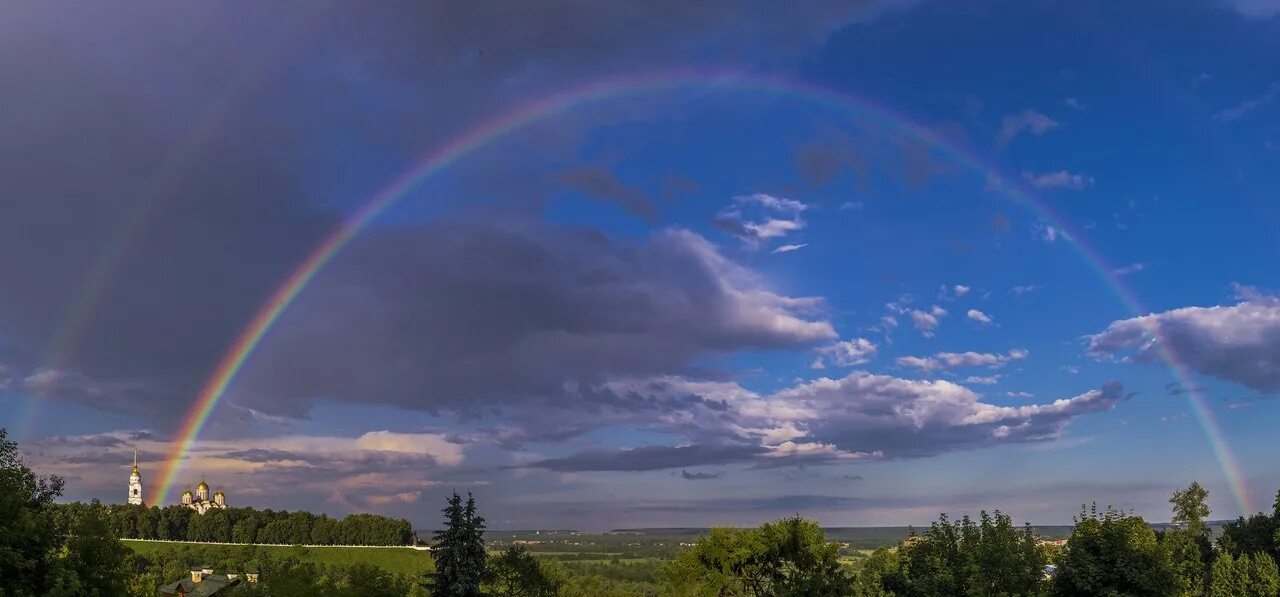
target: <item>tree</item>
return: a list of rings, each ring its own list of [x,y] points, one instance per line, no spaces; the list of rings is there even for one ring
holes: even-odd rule
[[[814,522],[796,516],[765,524],[756,529],[716,528],[697,540],[692,548],[683,552],[663,569],[670,592],[677,594],[778,596],[785,595],[848,595],[851,590],[848,576],[843,572],[838,559],[839,544],[826,541],[825,532]]]
[[[454,597],[470,597],[480,595],[480,586],[486,571],[486,554],[483,538],[485,527],[484,518],[477,516],[475,498],[469,493],[465,507],[460,496],[454,491],[443,511],[446,523],[444,529],[436,531],[433,536],[433,555],[435,559],[436,570],[428,575],[428,583],[434,595]]]
[[[48,594],[52,596],[113,596],[125,594],[128,589],[129,567],[132,551],[115,538],[110,525],[110,513],[95,499],[71,524],[65,544],[58,554],[55,564],[54,578]]]
[[[1203,594],[1206,581],[1207,563],[1212,555],[1212,547],[1209,540],[1209,529],[1204,519],[1212,512],[1206,502],[1209,491],[1194,481],[1184,490],[1175,491],[1169,501],[1172,506],[1172,519],[1173,527],[1164,534],[1164,541],[1170,554],[1176,593],[1185,596],[1196,596]]]
[[[852,596],[857,597],[888,597],[907,594],[906,581],[901,572],[898,557],[898,551],[881,548],[874,551],[862,564],[855,577],[852,587]]]
[[[338,542],[339,534],[339,522],[322,514],[321,516],[315,518],[311,526],[311,543],[318,545],[331,545]]]
[[[1269,597],[1280,595],[1280,571],[1275,560],[1266,553],[1258,552],[1251,555],[1248,570],[1247,594],[1251,596],[1262,596]]]
[[[248,515],[235,522],[232,528],[232,542],[237,543],[252,544],[257,542],[258,521],[256,516]]]
[[[49,588],[50,575],[54,554],[60,544],[59,529],[66,529],[65,524],[57,524],[52,507],[53,501],[62,493],[63,481],[56,476],[39,477],[22,462],[16,443],[8,440],[6,430],[0,427],[0,577],[10,596],[45,594]]]
[[[1095,507],[1089,511],[1082,509],[1059,564],[1052,583],[1052,593],[1056,595],[1110,595],[1163,596],[1175,593],[1172,568],[1166,548],[1158,542],[1155,533],[1140,516],[1125,514],[1108,507],[1105,513],[1099,514]]]
[[[1193,481],[1185,490],[1175,491],[1169,501],[1172,505],[1172,522],[1176,525],[1180,525],[1193,534],[1202,536],[1208,534],[1208,528],[1205,519],[1212,513],[1206,502],[1208,491],[1197,482]]]
[[[489,581],[492,594],[502,597],[549,597],[557,595],[559,590],[559,583],[545,572],[539,561],[520,546],[511,546],[500,555],[489,560]]]
[[[976,524],[967,516],[956,522],[951,522],[944,513],[924,535],[911,540],[900,550],[899,559],[905,586],[900,592],[909,595],[1036,595],[1044,592],[1043,569],[1047,561],[1031,528],[1015,529],[1010,517],[997,511],[993,515],[982,511]]]

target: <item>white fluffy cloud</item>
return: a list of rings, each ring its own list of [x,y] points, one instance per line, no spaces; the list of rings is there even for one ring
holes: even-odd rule
[[[1162,359],[1161,348],[1169,350],[1175,359],[1198,372],[1264,392],[1280,392],[1280,298],[1254,296],[1232,306],[1188,307],[1113,322],[1104,331],[1090,336],[1087,350],[1091,355],[1108,357],[1123,356],[1127,361],[1150,362]]]
[[[864,338],[856,338],[851,340],[839,342],[819,349],[820,355],[826,358],[827,362],[835,366],[850,367],[867,363],[876,355],[878,348],[875,344]]]
[[[1030,353],[1025,349],[1015,348],[1004,354],[988,353],[982,353],[971,351],[961,353],[949,352],[942,352],[926,357],[909,356],[899,357],[895,362],[901,366],[911,367],[927,373],[939,370],[969,367],[979,367],[1000,368],[1013,361],[1025,359]]]
[[[799,201],[761,193],[733,197],[732,203],[718,214],[716,224],[740,239],[749,246],[758,247],[770,240],[783,238],[806,227],[805,221],[801,218],[801,214],[808,209],[807,205]],[[798,249],[803,246],[794,244],[781,247],[774,252],[785,252]]]
[[[910,310],[909,315],[915,328],[925,337],[932,337],[940,323],[940,319],[947,315],[947,311],[937,305],[933,305],[929,311],[915,310]]]
[[[1069,240],[1070,238],[1066,232],[1052,225],[1045,224],[1041,222],[1033,222],[1031,225],[1031,230],[1033,237],[1048,243],[1054,243],[1060,238]]]
[[[793,252],[808,246],[807,242],[800,244],[788,244],[780,246],[771,251],[771,253],[778,254]]]
[[[993,323],[993,319],[988,315],[976,309],[969,309],[966,314],[967,318],[985,325]]]
[[[1095,181],[1092,177],[1077,173],[1071,173],[1064,170],[1038,174],[1027,171],[1023,171],[1022,175],[1032,186],[1043,189],[1050,188],[1059,188],[1075,190],[1082,190],[1093,185]]]
[[[1001,128],[997,135],[997,143],[1001,146],[1006,145],[1021,133],[1027,132],[1035,136],[1039,136],[1059,126],[1058,122],[1039,112],[1029,109],[1025,109],[1020,112],[1002,117]]]
[[[653,446],[609,452],[593,451],[531,463],[533,467],[572,471],[597,470],[651,470],[736,462],[757,462],[757,466],[881,458],[918,457],[1009,442],[1043,441],[1057,438],[1064,427],[1081,414],[1110,410],[1125,395],[1117,383],[1045,404],[1028,404],[1012,407],[982,402],[980,395],[959,384],[940,380],[911,380],[859,371],[841,378],[822,378],[767,395],[756,394],[731,384],[712,384],[705,395],[678,377],[632,384],[632,391],[650,390],[666,397],[696,395],[708,403],[721,405],[695,429],[697,443],[674,446]]]
[[[1113,269],[1112,272],[1114,275],[1121,276],[1129,275],[1135,273],[1140,272],[1146,269],[1146,265],[1142,263],[1136,263],[1136,262],[1125,266]]]

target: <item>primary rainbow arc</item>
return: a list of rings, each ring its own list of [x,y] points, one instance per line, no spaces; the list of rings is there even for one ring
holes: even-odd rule
[[[679,70],[654,72],[607,78],[547,96],[516,108],[487,121],[424,156],[382,190],[373,195],[312,252],[264,304],[226,352],[186,415],[168,452],[159,484],[149,503],[157,504],[166,499],[189,451],[223,395],[259,343],[301,291],[360,232],[423,181],[479,149],[529,125],[591,102],[633,94],[683,87],[708,88],[793,94],[845,109],[876,120],[926,143],[929,147],[993,182],[994,188],[1031,210],[1037,217],[1065,232],[1069,243],[1111,289],[1126,308],[1141,316],[1147,313],[1132,291],[1123,285],[1105,259],[1055,211],[986,164],[978,156],[964,151],[930,130],[894,112],[857,97],[817,85],[776,76],[729,71]],[[1177,380],[1188,389],[1188,399],[1242,514],[1253,512],[1250,493],[1236,461],[1204,399],[1190,379],[1189,372],[1161,338],[1154,324],[1146,329],[1156,340],[1160,355]]]

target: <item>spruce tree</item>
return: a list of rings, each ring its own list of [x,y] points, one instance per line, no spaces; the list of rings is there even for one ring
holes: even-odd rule
[[[486,554],[483,541],[484,519],[476,514],[475,498],[469,494],[467,502],[463,505],[460,495],[454,492],[442,512],[445,518],[445,528],[434,532],[432,548],[436,567],[435,573],[429,574],[429,587],[434,595],[454,597],[472,597],[480,595],[480,585],[485,574]]]

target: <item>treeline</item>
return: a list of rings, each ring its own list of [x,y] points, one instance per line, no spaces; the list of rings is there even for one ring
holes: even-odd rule
[[[337,519],[304,511],[279,511],[244,508],[213,509],[202,515],[185,506],[171,505],[163,508],[138,505],[110,505],[105,507],[109,526],[116,537],[123,539],[143,539],[254,544],[284,544],[392,546],[413,544],[414,533],[410,521],[371,514],[353,514]],[[55,515],[64,518],[74,518],[82,510],[91,506],[80,502],[55,505]]]
[[[943,515],[925,531],[890,549],[879,549],[855,566],[843,566],[837,556],[840,544],[828,541],[818,524],[797,517],[785,519],[753,529],[715,528],[664,568],[665,595],[799,595],[872,597],[995,596],[999,595],[1276,597],[1280,592],[1277,558],[1280,554],[1280,492],[1271,514],[1258,514],[1226,524],[1215,541],[1208,527],[1207,490],[1195,483],[1171,497],[1173,526],[1158,533],[1140,516],[1112,509],[1083,508],[1065,545],[1039,539],[1030,526],[1016,527],[1008,515],[998,512],[953,521]]]

